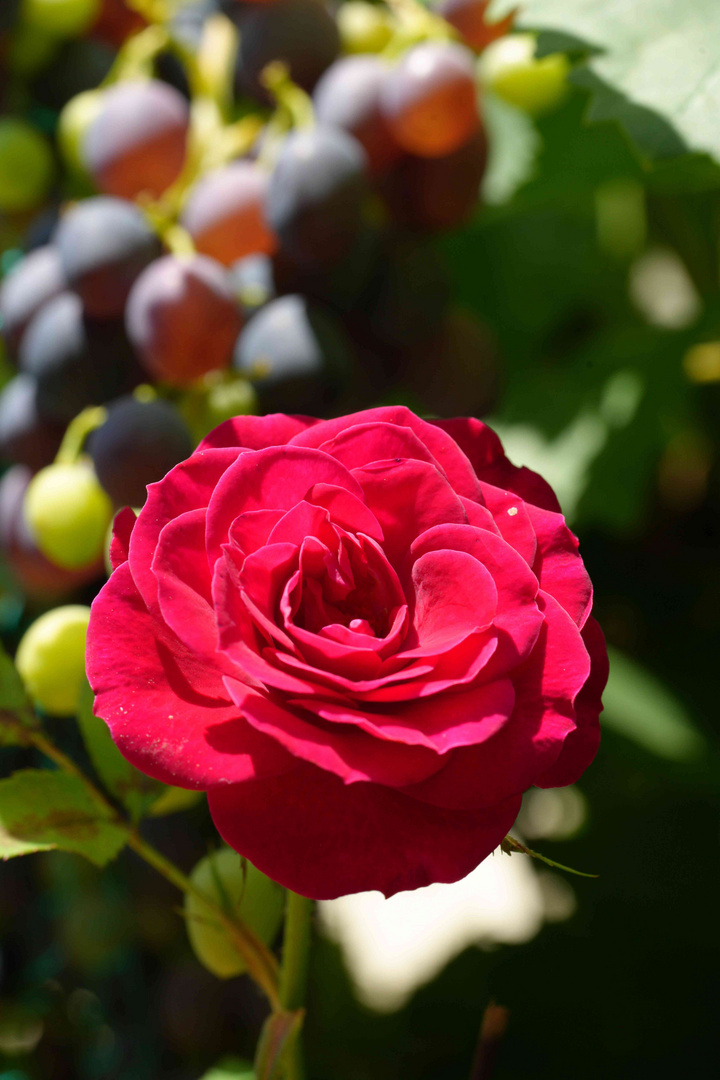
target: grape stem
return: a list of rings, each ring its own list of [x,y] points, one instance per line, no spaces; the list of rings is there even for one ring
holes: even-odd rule
[[[212,910],[213,916],[224,928],[246,962],[248,972],[265,994],[274,1012],[280,1011],[283,1007],[278,980],[278,963],[268,948],[241,922],[229,914],[222,906],[195,885],[176,865],[143,839],[135,827],[121,817],[113,805],[74,761],[51,741],[37,724],[37,719],[28,712],[28,716],[23,713],[3,713],[3,717],[15,723],[18,736],[24,745],[32,745],[41,752],[63,772],[79,780],[94,803],[102,809],[103,815],[125,830],[127,845],[141,858],[183,893],[193,895]]]

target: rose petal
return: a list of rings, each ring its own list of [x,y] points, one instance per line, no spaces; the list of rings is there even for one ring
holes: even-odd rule
[[[592,604],[592,585],[578,552],[578,541],[566,525],[563,516],[528,504],[527,510],[537,537],[537,552],[533,568],[542,589],[551,594],[571,616],[581,629],[588,617]]]
[[[511,492],[502,490],[486,483],[481,483],[485,503],[492,516],[500,534],[525,560],[529,566],[533,569],[537,550],[537,540],[528,510],[523,500]]]
[[[204,552],[204,541],[207,510],[202,508],[179,516],[165,526],[161,532],[152,566],[157,581],[160,612],[167,625],[188,648],[200,655],[215,657],[218,646],[218,637],[214,610],[212,606],[211,579]],[[222,658],[216,657],[217,665],[225,671]]]
[[[467,520],[461,501],[440,472],[431,464],[418,461],[380,463],[353,470],[353,476],[362,486],[365,501],[379,522],[385,537],[383,549],[389,562],[397,569],[406,561],[412,541],[433,526],[446,522],[463,523]]]
[[[509,797],[522,794],[557,760],[566,737],[578,726],[573,702],[586,680],[590,669],[589,657],[577,628],[567,614],[551,596],[541,593],[537,601],[546,618],[536,647],[521,669],[513,675],[516,694],[515,708],[509,720],[487,742],[451,751],[443,769],[428,780],[414,786],[408,793],[441,806],[454,809],[470,809],[490,806]]]
[[[297,702],[327,721],[357,726],[380,739],[430,747],[442,755],[457,747],[475,744],[487,740],[507,722],[514,708],[515,692],[510,679],[505,679],[465,691],[447,693],[442,700],[442,707],[434,700],[403,702],[391,711],[383,712],[378,705],[364,711],[349,705],[319,701],[315,703]]]
[[[472,632],[488,628],[496,615],[498,595],[494,581],[489,571],[471,555],[453,550],[434,550],[426,553],[416,560],[412,569],[414,600],[412,616],[414,635],[407,643],[431,649],[462,638]]]
[[[493,678],[522,661],[529,653],[536,641],[543,621],[535,602],[538,589],[537,579],[519,554],[498,535],[475,527],[450,524],[434,527],[418,538],[412,545],[412,556],[417,559],[429,552],[446,549],[460,551],[470,554],[490,572],[497,589],[497,608],[494,624],[501,633],[501,646],[495,658]]]
[[[315,419],[303,416],[291,416],[283,414],[271,414],[263,416],[238,416],[224,422],[210,432],[200,444],[198,450],[216,447],[239,447],[255,450],[263,449],[267,447],[284,445],[301,432],[319,422]]]
[[[297,445],[319,447],[324,441],[334,438],[341,432],[359,424],[384,423],[408,428],[415,433],[437,462],[453,488],[460,495],[475,500],[480,500],[480,492],[474,468],[461,446],[435,423],[423,420],[403,406],[384,406],[319,423],[311,430],[307,430],[294,436],[292,442]]]
[[[499,437],[486,425],[474,418],[454,418],[431,421],[432,423],[449,434],[469,459],[479,478],[498,487],[516,493],[527,502],[551,511],[560,512],[559,502],[549,484],[536,473],[525,467],[517,467],[511,464],[505,455]]]
[[[362,496],[362,490],[352,474],[333,458],[318,451],[289,445],[240,454],[218,481],[209,504],[207,534],[206,538],[208,557],[212,566],[219,556],[221,547],[227,540],[230,527],[239,514],[260,509],[286,511],[305,498],[307,492],[315,484],[324,483],[345,488],[357,496]]]
[[[227,677],[226,685],[241,713],[257,730],[274,739],[295,757],[307,761],[341,778],[346,785],[368,780],[394,787],[402,787],[430,776],[440,767],[441,761],[435,752],[423,746],[381,742],[359,728],[344,728],[324,723],[317,717],[303,716],[250,689],[246,685]]]
[[[595,757],[600,741],[600,727],[598,718],[603,709],[601,697],[608,679],[609,668],[604,636],[596,620],[589,617],[582,631],[582,637],[591,659],[590,675],[575,701],[577,727],[566,736],[559,758],[535,783],[540,787],[565,786],[576,782]]]
[[[251,777],[278,773],[287,768],[291,760],[274,741],[262,735],[243,719],[227,693],[216,665],[187,649],[163,623],[148,612],[126,562],[114,572],[93,603],[88,634],[87,673],[95,695],[95,713],[109,724],[115,742],[125,757],[144,772],[162,782],[202,790],[214,784],[237,782]],[[215,732],[216,746],[209,740]]]
[[[377,784],[361,783],[345,786],[340,779],[304,762],[281,777],[213,789],[208,796],[211,813],[221,836],[265,873],[291,890],[320,900],[360,891],[380,890],[385,896],[437,882],[453,882],[467,875],[500,843],[514,822],[521,802],[517,797],[487,811],[459,813],[433,807]]]
[[[136,512],[128,506],[116,513],[113,523],[113,531],[109,551],[109,560],[111,565],[114,570],[128,559],[131,535],[137,520]]]
[[[160,533],[165,525],[182,513],[207,506],[220,477],[237,458],[239,452],[235,449],[209,449],[195,454],[175,467],[159,482],[148,486],[147,500],[139,515],[131,536],[128,561],[137,587],[149,609],[154,610],[157,604],[157,582],[151,567]]]

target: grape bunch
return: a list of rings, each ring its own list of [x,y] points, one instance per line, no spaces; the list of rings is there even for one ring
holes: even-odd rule
[[[323,416],[396,400],[428,413],[484,415],[496,401],[499,370],[492,335],[476,316],[456,304],[437,237],[473,219],[491,151],[482,112],[487,87],[533,112],[550,107],[563,91],[567,61],[558,56],[535,60],[533,38],[512,32],[512,19],[491,23],[486,0],[416,1],[214,0],[12,0],[0,19],[0,266],[0,317],[5,356],[0,367],[0,560],[12,572],[23,597],[41,609],[92,585],[105,566],[109,525],[118,509],[143,505],[147,487],[184,459],[213,426],[236,413],[283,411]]]

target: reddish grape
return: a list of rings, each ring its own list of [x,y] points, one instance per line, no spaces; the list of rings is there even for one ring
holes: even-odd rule
[[[357,55],[338,59],[322,76],[313,93],[316,116],[320,123],[342,129],[355,137],[367,154],[369,170],[374,175],[383,174],[400,156],[401,152],[380,109],[380,93],[392,70],[388,64],[377,56]]]
[[[490,0],[440,0],[436,5],[437,12],[452,26],[458,31],[466,44],[479,53],[489,44],[508,33],[513,25],[515,14],[511,13],[501,20],[491,22],[486,18]]]
[[[408,152],[424,157],[440,157],[452,153],[469,140],[479,125],[473,55],[463,46],[452,43],[427,42],[419,45],[407,52],[387,80],[381,91],[381,108],[396,141]]]
[[[228,266],[239,259],[256,254],[272,254],[277,243],[265,220],[264,211],[269,179],[267,172],[254,162],[238,161],[205,175],[193,188],[183,210],[181,222],[191,236],[198,251],[213,257]]]
[[[185,162],[188,125],[188,105],[181,92],[158,80],[121,82],[105,91],[100,111],[86,133],[83,145],[83,157],[88,171],[103,192],[132,200],[141,194],[158,197],[177,179]]]
[[[481,128],[469,141],[453,153],[439,158],[429,158],[407,155],[387,179],[382,191],[397,221],[412,228],[431,231],[455,228],[464,222],[477,206],[480,186],[487,163],[487,138]]]
[[[226,271],[218,262],[203,255],[183,257],[168,255],[152,263],[137,280],[130,294],[126,311],[127,332],[145,368],[152,377],[178,385],[189,383],[210,371],[225,367],[230,363],[234,345],[242,324],[241,314],[234,298]]]

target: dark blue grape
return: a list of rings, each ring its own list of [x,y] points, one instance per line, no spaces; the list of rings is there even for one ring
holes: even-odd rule
[[[348,253],[360,232],[363,201],[366,190],[366,156],[360,145],[353,137],[338,129],[320,126],[307,130],[299,130],[290,135],[284,143],[273,172],[267,194],[266,215],[269,223],[289,257],[304,267],[331,266]]]
[[[298,295],[288,295],[272,301],[255,314],[239,337],[233,363],[236,370],[255,384],[262,411],[305,412],[323,415],[338,397],[352,364],[351,348],[340,326],[329,313]]]
[[[82,299],[87,314],[95,318],[112,318],[122,315],[127,297],[134,282],[145,267],[160,254],[161,246],[137,207],[121,199],[99,196],[78,203],[63,216],[55,236],[67,281]]]
[[[147,485],[160,480],[170,469],[190,455],[193,448],[189,430],[172,404],[162,400],[140,401],[129,395],[109,405],[106,422],[90,436],[88,447],[99,481],[116,505],[140,506],[145,502]]]
[[[0,394],[0,459],[27,466],[36,471],[52,461],[59,447],[63,432],[63,425],[46,421],[37,411],[37,384],[34,378],[25,374],[19,374],[9,381]]]
[[[141,379],[140,371],[120,321],[103,320],[99,322],[86,317],[80,299],[72,293],[63,293],[46,304],[29,324],[20,346],[19,361],[21,370],[37,381],[37,411],[42,418],[66,424],[85,407],[106,402],[133,388]]]
[[[66,289],[67,285],[59,253],[56,247],[48,245],[34,250],[18,263],[6,277],[0,287],[0,323],[3,337],[11,354],[16,351],[26,327],[35,314],[47,301]]]
[[[280,60],[287,64],[293,81],[310,92],[321,75],[337,57],[340,46],[339,33],[334,19],[321,0],[275,0],[267,4],[251,4],[238,9],[235,20],[239,22],[240,40],[236,70],[236,87],[238,92],[252,95],[264,102],[268,101],[268,95],[260,80],[263,69],[271,62]]]

